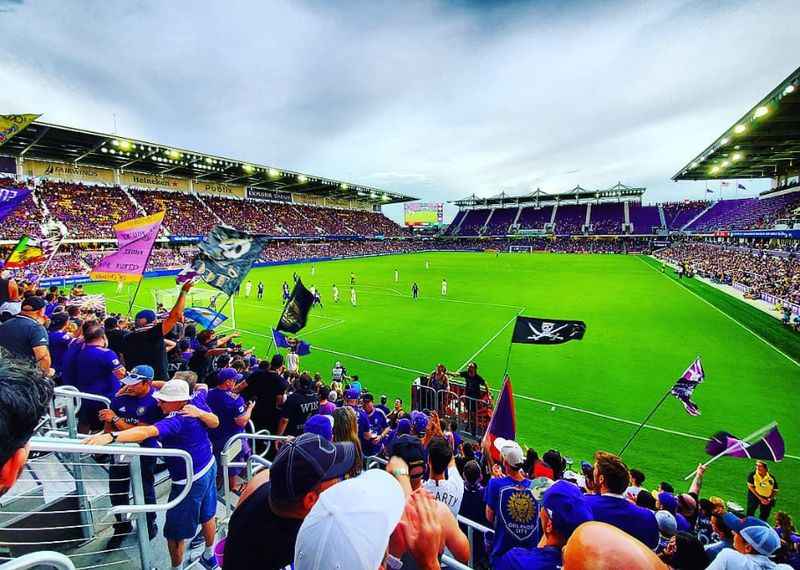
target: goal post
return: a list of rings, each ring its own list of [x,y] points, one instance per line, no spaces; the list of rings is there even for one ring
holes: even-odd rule
[[[534,249],[532,245],[509,245],[508,251],[511,253],[532,253]]]
[[[234,329],[236,325],[235,316],[235,295],[228,300],[227,294],[218,290],[198,285],[189,290],[186,299],[186,308],[196,307],[201,308],[211,308],[220,312],[228,318],[215,329],[220,330]],[[160,304],[168,312],[177,301],[180,290],[179,286],[171,288],[163,289],[156,289],[152,290],[154,309],[158,310]]]

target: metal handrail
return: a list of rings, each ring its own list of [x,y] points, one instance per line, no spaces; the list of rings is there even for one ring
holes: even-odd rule
[[[80,411],[80,405],[82,400],[86,400],[99,402],[109,406],[111,401],[109,398],[94,394],[79,391],[78,389],[72,386],[59,386],[54,389],[55,396],[60,397],[70,398],[74,400],[78,399],[77,407],[75,408],[75,412]]]
[[[63,440],[37,436],[30,439],[30,449],[33,451],[80,454],[85,453],[105,455],[131,455],[153,457],[177,457],[183,459],[186,465],[186,481],[180,493],[170,501],[162,504],[128,505],[120,505],[112,507],[108,512],[112,514],[143,513],[167,511],[178,505],[189,493],[194,480],[193,461],[191,455],[183,450],[167,448],[151,448],[128,445],[115,444],[109,445],[85,445],[76,439],[70,440]]]
[[[457,519],[459,523],[462,523],[471,528],[484,533],[490,532],[494,532],[494,529],[487,527],[469,519],[461,515],[457,515]]]
[[[0,569],[5,570],[24,570],[30,568],[41,566],[48,566],[53,567],[59,570],[76,570],[73,562],[66,556],[58,552],[50,551],[37,551],[18,557],[0,565]]]
[[[446,555],[441,555],[441,562],[446,563],[447,568],[454,568],[457,570],[473,570],[473,568],[460,562],[456,560],[450,556]]]

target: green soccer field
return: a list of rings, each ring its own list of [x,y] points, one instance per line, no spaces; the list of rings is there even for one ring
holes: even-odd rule
[[[800,515],[800,428],[797,388],[800,377],[800,341],[773,319],[700,283],[682,284],[645,257],[612,255],[429,253],[316,263],[314,277],[310,263],[253,269],[253,294],[235,298],[236,323],[246,347],[254,346],[262,357],[281,309],[281,284],[297,272],[306,285],[320,288],[325,308],[313,310],[306,328],[299,336],[312,344],[312,354],[302,359],[302,368],[327,376],[338,359],[372,391],[409,399],[411,379],[441,362],[454,371],[474,359],[492,388],[500,387],[515,314],[552,318],[581,319],[588,324],[584,340],[555,346],[514,345],[509,369],[516,398],[518,440],[543,452],[552,447],[578,462],[600,449],[617,452],[641,420],[697,355],[702,356],[707,379],[694,394],[703,415],[690,418],[676,399],[669,397],[625,454],[625,462],[646,472],[648,489],[667,479],[678,489],[689,488],[682,478],[704,459],[705,439],[722,429],[743,437],[773,420],[779,421],[789,457],[771,467],[781,488],[777,509]],[[703,495],[716,494],[745,505],[745,479],[753,463],[725,457],[707,471]],[[174,277],[145,280],[136,303],[153,307],[150,289],[174,287]],[[127,311],[126,295],[114,298],[114,284],[93,284],[86,289],[109,295],[109,311]],[[349,272],[356,273],[358,306],[349,303]],[[256,300],[255,285],[261,279],[267,287],[263,301]],[[421,298],[415,301],[409,296],[412,280],[420,285]],[[341,289],[341,301],[335,305],[330,297],[333,282]],[[448,279],[448,297],[440,297],[441,278]],[[394,268],[400,271],[399,283],[394,283]]]

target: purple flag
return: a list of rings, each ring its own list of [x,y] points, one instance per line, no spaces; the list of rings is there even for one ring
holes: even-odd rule
[[[494,445],[495,439],[500,438],[514,440],[516,435],[516,422],[515,409],[512,386],[510,378],[506,376],[495,407],[483,438],[483,446],[490,450],[494,460],[497,462],[501,461],[499,454]]]
[[[700,357],[698,357],[686,370],[683,374],[677,381],[671,390],[671,394],[681,401],[688,414],[698,417],[701,413],[698,407],[691,399],[696,386],[704,380],[704,372]]]
[[[780,461],[784,458],[785,450],[784,440],[779,432],[777,424],[765,434],[757,440],[749,442],[740,439],[727,432],[718,432],[709,440],[706,446],[706,452],[710,455],[715,456],[724,453],[728,456],[740,458],[758,459],[770,461]]]
[[[10,214],[26,200],[31,194],[31,190],[27,188],[0,188],[0,221]]]

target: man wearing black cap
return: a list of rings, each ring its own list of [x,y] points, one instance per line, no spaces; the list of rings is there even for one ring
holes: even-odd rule
[[[297,534],[305,517],[317,501],[321,493],[341,480],[353,466],[356,456],[355,446],[351,442],[331,443],[315,434],[306,433],[283,446],[276,457],[271,469],[257,474],[246,487],[230,520],[224,553],[225,570],[281,569],[292,563]]]
[[[139,365],[147,365],[153,367],[155,374],[155,380],[169,381],[167,353],[164,337],[168,334],[183,317],[186,295],[194,283],[190,280],[183,284],[177,300],[166,319],[159,323],[156,322],[156,313],[151,310],[141,310],[136,314],[135,323],[135,330],[126,337],[123,357],[125,366],[130,369]]]
[[[51,358],[49,350],[49,341],[47,331],[43,325],[47,320],[44,314],[46,303],[42,297],[30,296],[23,300],[20,313],[7,321],[0,326],[0,345],[15,354],[35,360],[40,369],[48,376],[52,376],[54,372],[51,367]]]

